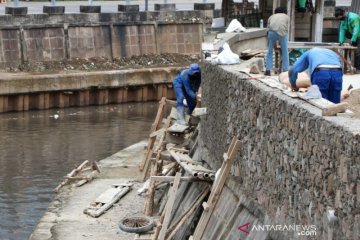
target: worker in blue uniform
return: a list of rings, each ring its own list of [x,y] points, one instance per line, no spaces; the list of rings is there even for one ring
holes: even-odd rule
[[[187,111],[190,115],[195,108],[197,100],[197,96],[196,94],[199,89],[201,82],[201,69],[197,63],[192,63],[190,67],[184,70],[177,76],[173,82],[174,90],[176,95],[177,113],[177,123],[185,125],[185,120],[184,104],[183,101],[185,97],[188,109]]]
[[[297,74],[307,69],[308,69],[311,82],[312,85],[317,85],[321,93],[322,97],[334,103],[339,103],[340,101],[342,86],[343,79],[342,64],[340,58],[337,53],[329,49],[321,48],[313,48],[305,52],[301,56],[288,71],[289,77],[290,82],[292,90],[298,91],[298,87],[296,85]]]
[[[339,44],[342,45],[344,44],[346,38],[350,39],[350,42],[352,46],[357,47],[355,58],[355,64],[356,69],[360,70],[360,39],[359,41],[360,33],[360,17],[358,14],[351,12],[347,12],[343,9],[339,8],[335,10],[335,14],[334,15],[336,19],[340,20],[339,35]]]

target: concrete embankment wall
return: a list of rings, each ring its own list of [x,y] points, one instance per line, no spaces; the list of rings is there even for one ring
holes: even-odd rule
[[[203,239],[243,239],[247,237],[253,239],[312,239],[357,239],[360,233],[360,120],[346,117],[321,117],[321,110],[301,100],[291,98],[257,81],[240,81],[241,73],[225,69],[205,62],[203,68],[202,105],[208,108],[208,113],[201,121],[199,146],[202,151],[202,158],[214,169],[218,169],[221,165],[223,158],[233,136],[237,136],[243,142],[232,171],[232,176],[227,182],[215,210],[215,214],[207,226]],[[251,226],[263,224],[315,226],[316,232],[307,232],[310,236],[302,236],[296,231],[259,231],[251,230]],[[338,220],[333,222],[328,219],[329,209],[334,209]],[[239,226],[249,223],[249,235],[239,230]]]
[[[95,105],[101,105],[113,103],[138,102],[144,101],[159,100],[163,97],[174,98],[174,92],[172,88],[172,81],[182,68],[178,67],[170,67],[166,68],[157,68],[133,70],[122,70],[101,72],[57,74],[42,75],[14,74],[9,75],[3,74],[0,80],[0,112],[35,110],[54,108]]]
[[[16,16],[0,16],[0,67],[16,66],[27,61],[37,62],[50,61],[59,61],[76,58],[104,57],[110,59],[153,53],[157,54],[166,53],[200,54],[203,28],[202,19],[203,15],[202,11],[184,11],[162,12],[121,13],[77,14],[51,15],[43,14]]]

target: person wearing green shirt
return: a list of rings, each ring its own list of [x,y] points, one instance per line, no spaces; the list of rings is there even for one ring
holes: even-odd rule
[[[355,67],[360,70],[360,39],[359,41],[360,33],[360,17],[358,14],[351,12],[347,12],[343,9],[339,8],[335,10],[335,12],[334,16],[342,22],[340,22],[339,35],[339,43],[340,45],[344,44],[345,40],[345,38],[349,38],[352,46],[353,46],[357,47],[355,59]]]

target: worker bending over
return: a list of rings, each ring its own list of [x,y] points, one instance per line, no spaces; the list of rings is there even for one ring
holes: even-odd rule
[[[184,105],[183,100],[186,99],[188,110],[188,114],[192,113],[196,105],[197,100],[197,96],[196,94],[199,89],[201,82],[201,70],[198,64],[194,63],[190,65],[190,67],[184,70],[177,76],[173,82],[174,90],[176,95],[177,113],[177,123],[184,125],[186,125],[185,120]]]
[[[342,66],[340,58],[337,53],[331,50],[322,48],[313,48],[301,55],[301,56],[289,70],[289,78],[292,90],[298,91],[298,88],[296,84],[297,74],[307,69],[308,69],[312,86],[313,85],[317,85],[319,87],[322,97],[334,103],[339,103],[340,101],[342,86],[343,79]]]
[[[360,17],[358,14],[351,12],[347,12],[343,9],[339,8],[335,10],[335,14],[334,15],[337,19],[341,21],[340,23],[339,36],[339,43],[340,45],[344,44],[345,40],[345,37],[351,40],[351,45],[357,47],[355,59],[355,65],[356,69],[360,70],[360,43],[359,39],[360,35]]]

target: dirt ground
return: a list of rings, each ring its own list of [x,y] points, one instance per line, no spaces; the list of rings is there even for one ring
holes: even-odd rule
[[[87,59],[81,59],[77,58],[65,61],[39,62],[30,62],[22,64],[17,67],[9,68],[6,69],[7,72],[18,72],[41,73],[57,73],[65,71],[92,71],[113,70],[117,70],[129,68],[140,68],[170,66],[185,66],[191,63],[200,61],[200,56],[196,55],[173,54],[165,53],[163,54],[148,54],[146,55],[118,58],[112,61],[104,57],[100,57]]]

